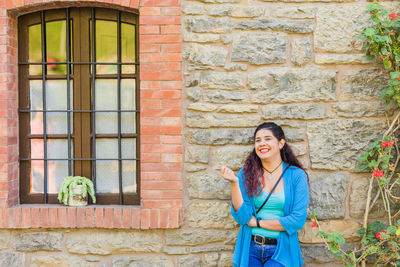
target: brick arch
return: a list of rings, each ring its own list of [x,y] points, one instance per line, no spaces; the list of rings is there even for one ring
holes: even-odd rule
[[[42,10],[71,7],[100,7],[116,9],[123,10],[129,12],[136,12],[139,8],[139,0],[114,0],[110,1],[105,0],[95,1],[82,1],[78,0],[74,1],[66,1],[52,0],[48,1],[38,0],[6,0],[6,7],[7,11],[11,12],[18,16],[24,14]]]
[[[72,227],[125,228],[175,228],[181,225],[183,160],[182,131],[182,72],[181,19],[180,0],[135,0],[77,1],[7,0],[0,7],[0,228],[68,228]],[[63,8],[70,6],[90,6],[103,7],[139,13],[140,54],[141,114],[141,205],[131,207],[119,206],[112,208],[105,206],[89,206],[84,209],[58,207],[19,205],[18,124],[18,76],[17,17],[24,14],[45,9]],[[33,217],[41,219],[35,221]]]

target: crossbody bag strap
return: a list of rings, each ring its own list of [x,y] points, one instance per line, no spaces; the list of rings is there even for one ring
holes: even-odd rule
[[[260,211],[267,202],[270,197],[272,193],[275,189],[282,178],[287,169],[291,166],[289,164],[282,173],[272,189],[264,202],[259,208],[256,212],[256,214]]]

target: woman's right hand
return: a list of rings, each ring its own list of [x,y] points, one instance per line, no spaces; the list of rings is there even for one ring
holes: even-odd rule
[[[221,170],[221,175],[223,178],[231,183],[237,183],[238,181],[238,177],[236,177],[234,173],[230,168],[226,166],[222,166],[220,172]]]

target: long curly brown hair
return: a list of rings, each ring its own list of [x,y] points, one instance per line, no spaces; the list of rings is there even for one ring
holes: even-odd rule
[[[256,196],[260,194],[263,186],[260,181],[259,177],[263,175],[264,172],[260,158],[257,155],[254,148],[253,149],[248,156],[246,160],[244,165],[245,185],[249,196]],[[302,169],[305,171],[302,165],[296,157],[291,148],[289,144],[286,142],[280,152],[281,157],[284,162]],[[255,139],[256,134],[259,130],[264,129],[270,130],[275,138],[279,141],[283,139],[286,140],[283,130],[280,126],[272,122],[265,122],[258,126],[255,130],[253,138]],[[307,179],[308,181],[308,175],[306,171]]]

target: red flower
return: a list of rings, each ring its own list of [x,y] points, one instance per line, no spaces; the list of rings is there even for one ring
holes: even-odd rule
[[[391,13],[389,16],[389,18],[393,20],[398,19],[399,19],[399,14],[397,13]]]
[[[381,230],[383,231],[379,231],[376,235],[376,238],[381,241],[384,241],[385,239],[386,238],[382,238],[381,235],[382,233],[386,234],[386,231],[385,230]]]
[[[400,73],[398,79],[399,81],[400,79]]]
[[[382,145],[382,148],[388,147],[392,147],[393,143],[390,141],[384,141],[386,142],[382,142],[381,147]]]
[[[311,226],[313,228],[317,227],[317,226],[316,222],[313,222]]]
[[[374,176],[378,178],[384,177],[383,176],[383,171],[374,170],[373,175]]]

